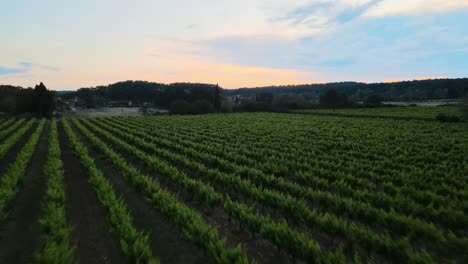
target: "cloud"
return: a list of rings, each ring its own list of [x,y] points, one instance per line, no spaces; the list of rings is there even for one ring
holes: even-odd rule
[[[41,64],[31,64],[32,67],[33,65],[33,67],[49,71],[60,71],[60,68],[52,66],[45,65]]]
[[[383,1],[381,0],[373,0],[371,1],[365,2],[359,5],[355,5],[355,6],[349,9],[344,11],[336,16],[336,21],[343,23],[350,21],[359,17],[363,14],[370,8]]]
[[[23,61],[18,63],[20,67],[6,67],[0,66],[0,75],[24,74],[26,75],[24,76],[30,76],[31,71],[34,69],[41,69],[49,71],[59,71],[59,68],[40,64],[35,64],[28,62]]]
[[[21,62],[19,63],[23,68],[28,69],[32,67],[32,64],[29,62]]]
[[[300,5],[291,6],[286,9],[286,15],[281,15],[275,18],[276,21],[287,21],[292,28],[297,27],[304,27],[316,30],[313,32],[326,33],[332,31],[334,27],[358,18],[370,8],[382,1],[383,0],[340,0],[336,1],[328,0],[323,0],[321,1],[309,1]]]
[[[468,8],[468,0],[412,0],[384,0],[372,7],[367,10],[362,16],[370,18],[374,17],[395,16],[413,16],[434,13],[438,13],[440,14],[449,12]]]
[[[0,66],[0,75],[5,75],[20,74],[24,74],[28,73],[31,69],[32,68],[32,64],[28,62],[20,62],[19,65],[21,67],[12,67],[14,68],[8,67],[4,67]]]

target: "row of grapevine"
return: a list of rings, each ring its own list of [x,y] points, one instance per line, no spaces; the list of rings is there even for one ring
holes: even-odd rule
[[[100,170],[96,166],[95,162],[89,155],[86,146],[79,140],[66,120],[62,119],[63,125],[74,152],[88,172],[89,182],[93,187],[102,205],[108,210],[110,222],[113,230],[119,238],[120,244],[122,251],[127,258],[129,263],[159,263],[159,261],[153,257],[151,250],[148,244],[148,235],[136,229],[133,225],[132,218],[127,209],[124,201],[116,195],[111,185]]]
[[[406,118],[409,120],[414,119],[435,120],[435,117],[439,114],[443,114],[456,116],[460,116],[461,114],[455,106],[446,107],[397,107],[377,108],[373,108],[339,109],[325,109],[303,110],[298,110],[297,113],[312,114],[322,114],[341,115],[353,117],[353,116],[360,117],[378,117]]]
[[[248,175],[248,179],[254,182],[259,186],[271,186],[278,190],[296,197],[303,197],[316,205],[320,205],[325,211],[331,211],[336,214],[345,214],[349,217],[359,220],[377,228],[384,228],[393,234],[408,236],[411,241],[426,240],[437,241],[441,246],[452,243],[463,244],[459,239],[447,239],[434,225],[423,222],[419,220],[402,215],[388,213],[384,211],[376,209],[364,203],[357,203],[350,199],[345,199],[326,192],[307,190],[295,184],[284,181],[274,177],[263,175],[260,172],[255,175]],[[215,182],[219,179],[229,179],[230,184],[226,187],[240,192],[243,186],[246,193],[256,186],[239,178],[243,175],[242,170],[234,170],[234,175],[225,175],[221,172],[204,168],[203,164],[193,164],[179,155],[165,151],[158,145],[160,137],[153,137],[134,128],[127,128],[123,126],[115,126],[115,128],[107,124],[106,120],[98,120],[101,122],[93,122],[97,125],[102,127],[116,135],[123,137],[127,142],[131,142],[152,152],[160,157],[166,157],[167,159],[181,161],[176,165],[191,167],[187,170],[194,172],[199,171],[199,175],[208,177]],[[188,148],[182,147],[177,148],[177,144],[172,144],[172,147],[176,147],[180,153],[189,157],[196,157],[203,160],[207,154],[202,152],[192,151]],[[163,148],[172,148],[167,145]],[[217,163],[220,164],[229,164],[227,163]]]
[[[338,143],[335,147],[328,137],[326,140],[314,139],[311,141],[310,135],[303,138],[309,139],[309,143],[300,141],[300,137],[297,137],[292,140],[277,142],[273,144],[268,143],[264,144],[259,142],[264,141],[267,136],[263,136],[257,140],[252,141],[246,149],[237,149],[237,152],[243,152],[250,156],[251,160],[260,161],[267,157],[271,162],[264,167],[271,169],[276,167],[271,164],[287,164],[293,159],[295,162],[282,171],[290,171],[295,169],[310,171],[319,164],[321,169],[328,167],[331,174],[342,166],[346,166],[341,171],[350,172],[355,176],[363,175],[362,178],[371,179],[381,183],[385,182],[386,185],[384,190],[395,190],[398,188],[391,182],[396,181],[400,186],[403,181],[410,181],[409,187],[414,185],[417,190],[427,189],[427,194],[422,197],[432,201],[436,198],[440,200],[439,204],[448,204],[449,200],[433,195],[433,191],[444,194],[458,187],[460,176],[453,175],[452,171],[456,172],[452,166],[447,166],[431,169],[433,174],[437,172],[438,177],[432,177],[430,181],[426,179],[414,182],[414,179],[418,179],[426,174],[420,168],[433,164],[437,164],[437,162],[430,162],[423,160],[421,165],[414,161],[408,164],[395,163],[395,153],[391,153],[383,158],[378,158],[388,152],[384,149],[378,149],[378,155],[373,154],[371,158],[366,162],[353,162],[357,157],[361,161],[365,161],[363,155],[374,152],[374,149],[365,149],[360,145],[354,144],[347,148],[348,141]],[[203,129],[202,134],[208,137],[207,140],[213,145],[213,141],[217,141],[220,135],[228,135],[227,128],[221,127],[222,133],[217,133],[217,131],[207,131]],[[434,156],[435,160],[451,158],[449,160],[463,156],[455,155],[440,157],[445,152],[437,151],[432,151],[426,157]],[[233,134],[234,139],[230,138],[223,142],[217,142],[228,148],[232,141],[237,145],[246,139],[242,136],[242,140],[235,140],[235,137],[240,135]],[[446,188],[445,185],[439,186],[433,182],[438,179],[444,179],[444,184],[449,181],[454,183],[452,188]],[[401,169],[409,171],[413,177],[405,177],[401,175]],[[311,153],[312,149],[317,147],[321,148],[318,153]],[[277,146],[284,144],[284,149],[276,151]],[[183,129],[177,128],[172,132],[179,133]],[[333,153],[326,155],[330,148],[333,148]],[[357,145],[361,150],[352,151]],[[420,155],[408,155],[410,159]],[[273,160],[278,156],[282,158],[278,161]],[[385,173],[388,177],[383,178],[381,173]],[[314,158],[318,155],[322,156],[319,160]],[[330,157],[331,161],[325,162],[327,157]],[[311,146],[307,146],[312,141],[315,145]],[[171,126],[164,123],[162,127]],[[303,160],[303,162],[298,164],[298,160]],[[372,145],[374,148],[376,142],[374,141]],[[347,166],[346,164],[352,164],[352,167]],[[403,162],[407,157],[405,154]],[[316,164],[312,168],[311,164]],[[410,187],[410,191],[415,189]],[[426,186],[423,189],[421,185]],[[423,198],[418,197],[420,201]],[[372,162],[372,166],[368,163]],[[354,142],[354,139],[349,141]],[[397,164],[396,168],[392,169]],[[463,150],[458,148],[459,151]]]
[[[183,229],[187,237],[200,247],[204,249],[212,258],[214,262],[221,263],[248,263],[247,258],[242,250],[240,245],[234,249],[228,248],[225,239],[220,239],[217,233],[216,229],[211,228],[205,223],[200,214],[179,202],[176,197],[162,189],[158,182],[151,178],[142,175],[138,170],[131,166],[119,155],[111,149],[76,120],[72,119],[73,123],[84,136],[89,140],[92,145],[100,150],[119,170],[129,183],[151,203],[154,207],[177,225]]]
[[[239,166],[220,159],[216,156],[208,154],[205,147],[205,152],[200,148],[192,148],[195,144],[190,144],[180,145],[167,140],[161,140],[167,135],[155,136],[151,136],[150,131],[135,127],[130,124],[117,126],[114,124],[115,129],[113,131],[118,134],[123,132],[132,134],[147,141],[140,145],[154,151],[161,152],[160,148],[167,148],[188,156],[196,158],[206,164],[213,164],[214,167],[221,168],[225,168],[226,171],[243,176],[256,183],[282,191],[294,196],[303,197],[313,203],[322,207],[326,210],[331,210],[335,213],[341,213],[360,220],[372,225],[379,225],[384,224],[389,231],[404,234],[412,233],[415,238],[443,241],[443,235],[438,232],[433,225],[403,215],[392,213],[388,213],[382,210],[374,208],[366,203],[369,202],[374,205],[383,200],[380,194],[368,192],[358,192],[345,186],[339,185],[333,188],[340,193],[347,192],[353,199],[367,201],[358,203],[351,199],[347,199],[335,196],[329,192],[317,190],[306,189],[294,183],[288,182],[276,177],[265,175],[260,171]],[[113,125],[106,120],[101,119],[95,123],[102,126],[105,124]],[[460,218],[455,217],[449,221],[462,224],[464,223],[463,219],[458,222],[454,222]],[[321,181],[324,188],[330,185],[328,182]],[[397,199],[388,197],[388,199],[391,203]],[[461,213],[457,212],[458,215],[465,216]],[[361,197],[357,196],[361,193]]]
[[[218,132],[217,129],[209,130],[202,128],[194,127],[194,129],[190,129],[188,133],[191,137],[199,138],[206,142],[225,145],[228,147],[233,144],[238,148],[237,151],[245,154],[256,160],[263,160],[267,155],[269,160],[272,158],[280,158],[287,162],[287,157],[295,163],[293,167],[288,166],[288,170],[301,169],[301,166],[308,166],[304,161],[313,162],[320,162],[326,159],[331,159],[327,164],[335,165],[335,171],[338,167],[338,163],[341,167],[358,158],[361,162],[352,166],[364,166],[365,171],[381,172],[384,168],[386,173],[393,172],[397,173],[402,172],[391,168],[396,166],[396,169],[403,169],[408,170],[414,173],[412,170],[437,163],[427,164],[426,160],[424,164],[418,164],[413,161],[409,164],[393,163],[390,162],[395,160],[395,153],[391,153],[383,160],[379,157],[386,154],[385,149],[378,149],[378,156],[372,154],[376,150],[367,148],[352,142],[356,139],[338,142],[330,141],[330,137],[316,136],[301,135],[293,140],[275,141],[275,144],[270,144],[269,140],[264,140],[269,136],[263,136],[259,138],[249,135],[239,135],[235,133],[232,134],[233,138],[230,138],[229,128],[221,127]],[[179,134],[192,126],[188,125],[174,128],[172,132]],[[159,129],[170,129],[171,123],[162,123],[158,120]],[[389,179],[398,178],[398,174],[391,174]],[[241,147],[247,139],[248,145],[245,149]],[[279,136],[277,132],[272,139],[276,140]],[[320,160],[314,159],[317,155],[321,156]],[[365,155],[372,155],[367,161]],[[449,173],[452,168],[444,166],[444,169],[450,169]],[[220,141],[219,137],[228,137]],[[310,142],[299,140],[302,138],[306,139]],[[367,166],[368,162],[372,162],[372,166]],[[433,185],[427,185],[432,191]],[[328,153],[331,148],[333,149],[333,153]],[[145,118],[145,122],[151,122],[151,119],[147,120]],[[414,177],[405,179],[410,181]],[[440,154],[439,151],[431,154]],[[385,161],[380,167],[378,164]],[[447,170],[442,174],[445,177]],[[380,142],[374,141],[372,145]],[[248,137],[254,138],[250,141]],[[355,151],[352,151],[356,148],[360,148]],[[353,169],[346,167],[346,170]],[[435,158],[441,158],[439,155]],[[314,144],[310,145],[312,141]],[[452,158],[460,157],[456,156]]]
[[[335,181],[330,181],[325,174],[314,175],[309,171],[299,171],[293,181],[286,180],[265,170],[274,164],[282,162],[293,166],[296,159],[287,160],[283,159],[273,160],[277,156],[262,155],[264,149],[274,145],[275,137],[283,137],[284,131],[292,132],[282,128],[278,135],[268,136],[271,140],[263,142],[264,145],[251,145],[252,141],[265,134],[261,131],[245,133],[240,131],[252,124],[241,124],[231,119],[220,122],[217,115],[208,117],[155,117],[133,118],[100,118],[90,122],[98,127],[146,152],[161,158],[186,172],[192,177],[211,183],[217,189],[224,184],[220,179],[212,178],[215,173],[227,175],[232,178],[238,176],[256,186],[295,197],[304,198],[308,206],[315,208],[322,212],[332,212],[331,217],[343,216],[375,228],[376,233],[388,233],[394,242],[402,238],[402,245],[406,243],[422,254],[421,259],[425,258],[424,248],[436,261],[454,256],[462,257],[468,249],[468,242],[465,235],[467,215],[465,214],[466,204],[463,198],[467,197],[466,182],[463,173],[466,156],[460,154],[468,138],[461,133],[462,126],[451,127],[453,131],[446,136],[461,146],[452,148],[453,159],[448,163],[443,163],[439,170],[452,162],[458,161],[462,163],[452,167],[447,177],[441,177],[431,169],[439,165],[421,166],[419,172],[412,175],[410,170],[397,176],[393,183],[388,184],[389,175],[382,177],[376,175],[373,179],[381,183],[373,188],[370,184],[366,190],[342,183],[339,174]],[[415,148],[428,148],[438,128],[429,124],[422,126],[429,134],[428,139],[418,141]],[[248,198],[255,197],[246,190],[242,192],[242,184],[231,184],[226,190],[235,197]],[[352,179],[362,179],[358,184],[366,184],[366,174],[359,175],[358,171],[352,170],[344,175]],[[359,155],[353,160],[354,151],[345,146],[341,152],[351,154],[349,160],[356,164],[365,162]],[[390,167],[394,171],[409,169],[396,163]],[[229,137],[237,132],[239,139],[219,140],[223,135]],[[236,145],[243,145],[252,155],[239,151]],[[322,158],[318,151],[315,160],[308,156],[312,163]],[[333,172],[333,162],[328,162],[328,171]],[[241,126],[238,130],[227,128],[224,126]],[[118,145],[101,134],[111,145]],[[428,177],[437,178],[424,185]],[[420,177],[421,172],[428,172],[429,176]],[[252,137],[246,142],[241,142],[244,137]],[[388,188],[388,192],[381,192],[381,187]],[[288,146],[289,141],[281,141],[284,146]],[[411,151],[399,155],[414,155]],[[257,124],[263,122],[256,115]],[[458,139],[454,138],[457,133],[462,136]],[[374,139],[377,144],[385,144],[378,140]],[[305,151],[309,145],[305,145],[301,151]],[[296,153],[285,148],[282,151]],[[267,202],[254,198],[262,204]],[[418,181],[421,185],[411,186]],[[341,163],[337,161],[336,166],[341,167]],[[399,145],[399,150],[403,149],[404,145]],[[418,190],[420,186],[428,190]],[[453,180],[449,179],[452,175],[456,175]],[[294,134],[290,140],[295,141]],[[447,156],[439,156],[446,160]],[[410,180],[414,176],[418,180]],[[237,183],[243,181],[230,180]],[[294,219],[286,214],[286,218]],[[397,179],[404,178],[404,182]],[[432,183],[434,189],[429,188]],[[281,151],[275,150],[278,155]]]
[[[271,241],[281,249],[290,248],[285,245],[294,244],[296,250],[287,252],[294,256],[305,259],[319,261],[326,261],[338,259],[342,259],[342,254],[340,250],[326,254],[323,253],[319,254],[316,252],[320,252],[320,247],[309,237],[292,229],[285,223],[280,224],[270,221],[262,221],[260,225],[259,224],[253,225],[249,224],[249,218],[242,218],[236,219],[241,222],[240,224],[249,228],[250,232],[260,234]],[[171,176],[164,173],[171,172],[177,172],[177,169],[160,161],[157,157],[144,154],[142,156],[138,156],[134,153],[142,152],[137,148],[133,147],[125,142],[114,137],[112,134],[99,129],[91,124],[86,120],[81,120],[94,131],[99,131],[99,135],[103,136],[107,139],[112,139],[113,145],[125,150],[133,155],[140,158],[142,161],[147,160],[158,162],[158,166],[152,166],[153,171],[156,173],[171,177]],[[227,213],[228,203],[226,202],[220,204]],[[185,173],[179,171],[178,174],[185,179],[189,179]],[[282,231],[285,227],[286,226],[288,230],[285,234],[281,235]],[[270,230],[270,232],[261,232],[264,230]],[[185,189],[187,191],[191,191],[193,190]]]
[[[5,174],[1,177],[0,188],[0,222],[5,220],[8,215],[8,205],[16,196],[19,190],[18,186],[25,173],[30,160],[36,148],[37,143],[41,135],[46,121],[42,119],[35,131],[31,136],[28,141],[23,147],[17,156],[15,161],[8,169]]]
[[[327,134],[312,134],[300,131],[290,131],[284,128],[278,130],[273,134],[267,134],[260,137],[252,136],[253,132],[249,130],[249,134],[230,132],[232,124],[237,125],[236,122],[225,123],[221,118],[223,126],[214,128],[212,123],[203,123],[204,128],[197,124],[193,124],[174,128],[174,131],[180,131],[194,126],[198,129],[191,129],[190,132],[200,132],[211,141],[215,141],[221,138],[227,141],[239,143],[248,142],[249,146],[258,148],[250,154],[255,154],[257,150],[269,154],[275,154],[274,150],[280,147],[284,150],[290,150],[294,148],[295,154],[302,154],[294,158],[299,160],[314,154],[312,151],[317,150],[322,150],[322,154],[326,154],[325,150],[333,148],[333,152],[329,157],[334,158],[341,153],[347,154],[349,150],[359,149],[354,153],[356,157],[349,155],[344,155],[340,157],[346,160],[357,158],[364,161],[375,162],[378,170],[379,157],[383,155],[394,160],[398,152],[402,148],[393,149],[389,147],[385,140],[372,141],[371,149],[369,145],[358,144],[359,142],[374,138],[361,133],[350,134],[344,130],[345,127],[340,128],[335,125],[331,127],[326,123],[331,123],[336,120],[331,120],[325,119],[323,124],[311,123],[315,126],[319,125],[318,130],[328,129]],[[402,160],[408,168],[420,168],[422,164],[426,166],[439,165],[443,164],[430,163],[426,160],[419,159],[419,155],[407,156]],[[434,161],[446,157],[450,157],[450,153],[439,151],[432,151],[434,158],[429,161]],[[267,126],[274,126],[262,117],[262,121],[251,125],[264,130]],[[158,119],[158,123],[165,128],[174,126],[172,119]],[[367,133],[371,132],[378,135],[386,132],[386,128],[378,127],[371,127],[372,131],[366,131]],[[291,122],[290,126],[296,129],[296,124],[309,120],[300,119],[296,122],[282,118],[280,123]],[[412,142],[410,146],[415,148],[410,150],[418,152],[418,148],[423,147],[426,142],[417,143]],[[284,141],[277,141],[278,137],[284,136],[294,137],[294,140]],[[350,140],[329,140],[334,137],[341,138],[343,133],[346,133],[346,137],[351,137]],[[275,140],[276,145],[272,145],[267,148],[261,148],[263,143],[267,143],[272,140]],[[455,148],[459,151],[464,149],[456,144],[449,147]],[[430,137],[438,135],[431,133],[434,131],[429,130],[426,135]],[[358,126],[364,125],[354,121],[346,126],[354,124]],[[287,151],[276,153],[287,155],[291,153]],[[452,159],[457,160],[463,156],[452,156]],[[401,130],[401,126],[396,126],[395,129],[399,129],[401,133],[406,132]],[[387,126],[396,124],[394,123],[383,123]],[[210,133],[215,133],[218,137],[212,137]],[[414,135],[411,134],[403,136],[410,138]],[[417,127],[414,129],[423,129],[427,127]],[[391,140],[395,140],[395,137],[390,136]],[[396,166],[401,167],[401,162]],[[216,133],[221,131],[224,133]],[[252,142],[249,138],[253,138]],[[418,160],[423,163],[418,163]],[[423,158],[430,158],[431,156]]]
[[[25,119],[20,119],[10,125],[6,128],[2,129],[0,132],[0,140],[4,138],[17,129],[27,120]],[[13,120],[14,119],[10,120],[13,121]]]
[[[364,228],[327,214],[323,215],[318,215],[313,211],[303,202],[277,192],[261,189],[248,181],[240,178],[239,176],[231,174],[225,174],[219,171],[211,169],[207,169],[203,164],[195,163],[188,160],[183,156],[172,154],[143,141],[140,137],[131,136],[131,132],[121,132],[125,128],[113,129],[108,126],[106,129],[114,135],[121,135],[128,143],[134,143],[139,147],[151,148],[160,157],[164,157],[179,166],[187,167],[187,171],[197,174],[198,177],[207,177],[210,182],[215,182],[223,185],[226,189],[234,192],[238,192],[275,209],[279,209],[284,215],[289,217],[300,223],[306,224],[311,228],[318,227],[335,236],[338,235],[346,238],[351,242],[355,243],[359,241],[366,249],[375,249],[383,254],[390,255],[401,258],[416,255],[411,247],[404,242],[407,238],[399,242],[383,235],[379,236]],[[446,242],[443,236],[434,236],[431,232],[438,232],[432,225],[432,228],[423,230],[422,234],[426,234],[432,238],[437,238],[443,250]],[[90,125],[91,128],[118,146],[125,144],[110,136],[108,136],[100,130]],[[412,236],[411,238],[419,240],[419,237]],[[102,123],[99,123],[100,126],[107,126]],[[400,256],[396,253],[400,252]]]
[[[436,209],[433,204],[423,205],[415,204],[415,209],[417,210],[414,215],[427,215],[428,219],[436,219],[443,223],[446,222],[451,226],[464,223],[463,215],[459,213],[458,214],[454,208],[451,209],[449,205],[454,202],[447,202],[446,199],[439,202]],[[384,193],[379,193],[377,199],[372,199],[377,201],[387,209],[392,208],[396,210],[401,208],[405,214],[411,213],[410,210],[414,207],[408,207],[409,204],[414,204],[412,201],[397,193],[390,193],[386,197]],[[330,164],[329,172],[321,173],[317,175],[311,175],[310,172],[302,172],[298,174],[298,178],[302,179],[301,183],[306,183],[312,180],[316,180],[317,178],[324,179],[328,179],[332,175],[337,173],[330,172],[333,170],[333,164]],[[344,179],[354,179],[354,174],[347,173],[349,174],[343,174],[337,175],[336,179],[339,179],[338,183]],[[222,149],[224,152],[229,147],[207,146],[205,143],[204,147],[205,151],[213,149],[219,151]],[[393,206],[388,203],[394,201],[400,201],[398,205]],[[348,186],[351,192],[359,187],[356,186]],[[166,134],[172,135],[177,133],[160,133],[164,138]],[[389,183],[385,183],[386,189],[390,189]],[[256,160],[256,164],[252,166],[258,166],[257,161],[260,159],[251,159]],[[394,195],[401,199],[393,199]],[[432,199],[431,202],[437,201],[437,199]],[[409,188],[415,192],[414,188]],[[369,200],[368,198],[360,200]],[[330,185],[322,185],[326,187]],[[451,217],[446,217],[448,215]]]
[[[0,131],[4,131],[4,129],[8,127],[12,124],[14,123],[15,119],[11,118],[7,119],[4,119],[2,123],[0,125]]]
[[[36,120],[32,119],[30,121],[25,124],[19,129],[14,132],[10,137],[6,138],[6,139],[4,143],[0,145],[0,160],[2,160],[11,148],[13,148],[26,133],[31,127],[35,122],[35,121]]]
[[[44,166],[43,172],[47,180],[47,188],[43,202],[43,211],[42,216],[39,221],[44,237],[44,244],[39,254],[37,259],[39,263],[50,264],[60,264],[73,263],[74,248],[70,244],[70,235],[72,230],[67,223],[65,211],[65,186],[63,180],[64,176],[63,166],[57,128],[57,122],[53,118],[50,126],[48,152],[47,160]]]

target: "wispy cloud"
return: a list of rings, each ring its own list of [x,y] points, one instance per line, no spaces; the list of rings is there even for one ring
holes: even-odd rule
[[[371,1],[365,2],[361,4],[358,4],[346,10],[339,14],[335,17],[335,20],[341,23],[344,23],[350,21],[359,17],[371,8],[383,1],[381,0],[373,0]]]
[[[411,16],[427,14],[433,13],[437,13],[441,14],[457,10],[468,9],[468,0],[410,0],[412,1],[404,0],[385,0],[380,2],[371,8],[370,8],[362,15],[365,17],[373,17],[396,16]]]
[[[20,62],[19,65],[19,67],[6,67],[0,66],[0,75],[5,75],[20,74],[24,74],[28,73],[31,69],[32,68],[32,64],[27,62]]]
[[[19,64],[23,67],[21,68],[28,69],[32,68],[33,65],[29,62],[20,62]]]
[[[273,19],[276,21],[287,21],[291,27],[299,27],[301,26],[313,29],[320,33],[329,32],[336,26],[351,21],[360,17],[370,8],[371,8],[383,0],[354,0],[350,1],[340,0],[336,1],[328,0],[324,0],[320,1],[309,1],[300,5],[292,5],[285,15],[280,15]]]
[[[59,68],[40,64],[34,64],[30,62],[23,61],[18,63],[19,67],[8,67],[0,66],[0,75],[6,75],[21,74],[25,74],[29,76],[34,67],[35,68],[42,69],[50,71],[59,71]]]
[[[61,68],[52,66],[40,64],[31,64],[32,67],[43,69],[49,71],[60,71],[60,69]]]

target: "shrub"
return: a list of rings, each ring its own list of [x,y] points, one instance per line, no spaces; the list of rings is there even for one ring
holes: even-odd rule
[[[372,94],[368,96],[364,101],[365,104],[372,107],[373,106],[378,106],[382,105],[383,98],[378,94]]]
[[[269,105],[263,102],[248,102],[237,105],[236,104],[234,111],[237,112],[263,112],[270,111],[271,109],[271,105]]]
[[[193,114],[194,112],[193,106],[191,104],[184,100],[177,100],[173,102],[170,107],[170,113],[173,114]]]
[[[223,100],[221,104],[220,111],[224,113],[230,113],[234,111],[235,105],[232,101],[227,100]]]
[[[212,103],[207,100],[198,100],[194,102],[192,107],[194,112],[195,113],[200,114],[204,114],[211,113],[215,112],[215,109]]]
[[[468,122],[468,96],[466,96],[461,102],[459,105],[459,108],[463,115],[466,121],[467,120]]]
[[[330,108],[341,108],[348,107],[352,106],[352,101],[348,98],[346,94],[342,93],[339,93],[336,89],[332,88],[329,88],[324,94],[320,96],[319,101],[319,103],[321,107]]]
[[[305,98],[301,95],[294,95],[296,94],[291,95],[285,94],[287,95],[280,95],[276,97],[275,98],[273,102],[273,107],[276,109],[301,109],[308,108],[309,104]]]
[[[457,116],[449,115],[441,113],[436,116],[436,120],[437,120],[441,122],[459,122],[462,120]]]

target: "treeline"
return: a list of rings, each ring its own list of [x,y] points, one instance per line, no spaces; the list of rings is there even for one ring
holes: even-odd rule
[[[40,84],[35,86],[35,88],[25,88],[7,85],[0,85],[0,112],[15,113],[19,114],[28,113],[44,117],[50,117],[55,108],[55,104],[56,92],[48,90],[42,82]]]
[[[142,81],[125,81],[104,86],[100,86],[88,88],[81,88],[73,93],[64,93],[61,97],[66,100],[67,99],[78,98],[78,106],[93,108],[97,107],[106,106],[117,101],[124,101],[131,102],[132,106],[141,106],[149,104],[155,107],[169,109],[174,102],[179,101],[190,104],[201,101],[205,104],[208,103],[212,109],[219,109],[222,90],[218,85],[195,83],[180,83],[166,84]]]
[[[334,88],[338,93],[345,94],[351,101],[364,101],[372,95],[377,95],[386,101],[406,101],[423,100],[446,99],[457,99],[462,98],[468,94],[468,78],[462,78],[460,79],[444,79],[422,80],[407,81],[386,83],[374,83],[346,82],[319,84],[289,85],[283,86],[275,86],[248,88],[243,88],[223,91],[225,96],[232,96],[251,97],[261,93],[272,93],[275,95],[299,95],[308,101],[312,100],[318,102],[319,98],[327,91]]]
[[[379,106],[382,101],[405,101],[461,98],[468,94],[468,78],[462,79],[445,79],[397,82],[391,83],[371,83],[347,82],[320,84],[292,85],[234,89],[230,90],[222,89],[216,85],[195,83],[180,83],[166,84],[141,81],[128,81],[88,88],[82,88],[75,92],[69,93],[64,93],[61,97],[65,99],[77,98],[76,106],[91,108],[123,104],[138,106],[149,105],[158,108],[170,109],[171,112],[184,114],[193,113],[251,111],[271,111],[289,109],[298,109],[316,107],[326,107],[333,108],[359,106]]]

